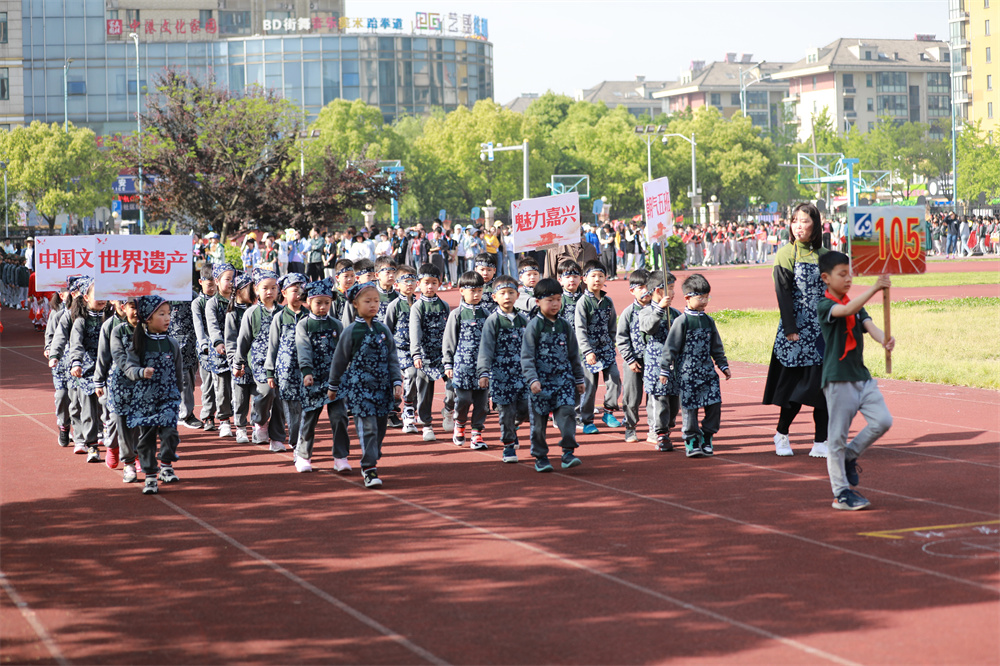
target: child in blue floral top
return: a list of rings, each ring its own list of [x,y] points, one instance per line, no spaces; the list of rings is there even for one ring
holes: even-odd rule
[[[654,271],[649,275],[646,286],[652,297],[651,303],[642,309],[638,315],[640,331],[645,340],[644,348],[643,385],[647,395],[647,410],[651,423],[651,430],[646,442],[656,443],[658,451],[665,452],[674,450],[669,433],[675,426],[680,404],[680,388],[679,373],[671,372],[667,384],[659,382],[661,362],[668,333],[673,322],[682,315],[679,311],[670,306],[674,296],[675,275],[667,273],[666,278],[662,271]]]
[[[418,396],[417,413],[417,424],[423,427],[422,441],[432,441],[436,439],[432,424],[432,404],[434,392],[434,382],[444,378],[444,369],[442,355],[444,331],[450,308],[437,294],[442,278],[440,269],[431,264],[423,264],[418,271],[421,295],[411,308],[409,321],[410,331],[410,353],[413,364],[417,371],[416,386]],[[453,414],[454,404],[446,383],[446,395],[442,423],[446,430],[453,426]]]
[[[603,423],[614,429],[622,424],[614,416],[622,386],[621,379],[616,360],[616,352],[613,340],[615,335],[617,315],[614,304],[603,289],[606,278],[605,268],[598,260],[590,260],[583,266],[585,290],[584,295],[577,303],[575,333],[584,364],[586,387],[581,403],[580,411],[584,434],[595,434],[599,432],[593,422],[598,379],[603,375],[605,386]]]
[[[279,284],[285,304],[272,318],[269,332],[268,353],[265,363],[265,370],[269,387],[276,392],[281,401],[290,445],[294,450],[298,443],[304,390],[301,373],[298,364],[295,334],[298,321],[307,315],[308,311],[303,306],[303,287],[308,281],[305,275],[298,273],[289,273],[281,277]],[[271,439],[270,450],[277,452],[286,450],[283,442]]]
[[[129,427],[139,427],[137,452],[145,477],[144,494],[157,494],[158,480],[166,484],[179,480],[173,469],[173,462],[177,460],[176,450],[179,440],[176,428],[183,380],[183,362],[178,343],[167,335],[170,318],[170,304],[160,296],[141,296],[136,302],[139,324],[135,330],[124,373],[133,383],[132,398],[127,420]],[[156,453],[157,437],[160,441],[160,453]]]
[[[529,420],[528,407],[528,391],[521,368],[520,359],[524,331],[528,323],[527,318],[513,307],[518,295],[516,280],[509,276],[499,276],[495,281],[494,299],[498,309],[485,321],[477,363],[480,389],[489,389],[498,413],[501,441],[504,447],[501,458],[504,463],[518,463],[516,451],[518,445],[517,424]]]
[[[70,374],[74,378],[79,397],[81,409],[81,423],[83,438],[87,448],[87,462],[100,462],[99,447],[98,440],[101,436],[103,410],[93,382],[93,376],[97,358],[101,328],[107,314],[107,301],[96,299],[93,278],[85,278],[80,285],[80,294],[71,307],[72,324],[69,343],[67,351],[71,367]]]
[[[372,284],[357,284],[348,294],[357,314],[357,320],[344,330],[334,355],[328,378],[328,397],[332,402],[343,396],[348,412],[352,414],[362,450],[361,466],[365,487],[376,488],[382,485],[377,469],[389,411],[402,398],[402,381],[396,349],[392,334],[386,326],[378,322],[379,298],[378,290]]]
[[[239,272],[233,283],[233,296],[228,305],[224,326],[225,346],[228,366],[231,367],[233,416],[236,433],[236,443],[241,444],[250,443],[246,431],[251,399],[255,392],[255,384],[251,373],[236,368],[238,353],[238,341],[242,320],[249,307],[255,303],[255,294],[251,274],[247,272]]]
[[[299,366],[303,379],[302,423],[297,446],[295,450],[295,467],[298,472],[309,472],[313,470],[312,461],[315,430],[325,406],[332,431],[334,467],[335,472],[349,472],[352,468],[348,461],[349,444],[347,415],[343,399],[332,401],[328,399],[326,380],[334,354],[344,328],[341,322],[330,316],[333,292],[331,282],[327,279],[310,283],[305,288],[309,315],[299,321],[296,327],[296,346]]]
[[[212,372],[213,363],[209,351],[209,336],[207,331],[206,310],[208,300],[217,294],[217,289],[213,276],[213,270],[211,264],[206,264],[200,269],[199,280],[201,294],[191,302],[192,318],[198,352],[201,382],[201,392],[202,408],[199,416],[205,431],[216,431],[215,419],[217,408],[214,387],[214,376]]]
[[[205,307],[207,342],[210,348],[208,356],[211,362],[214,379],[214,387],[219,423],[219,437],[228,437],[233,435],[230,419],[233,413],[232,373],[227,359],[225,343],[225,319],[233,293],[233,287],[237,273],[235,267],[227,263],[213,265],[213,278],[218,289],[217,294],[209,299]]]
[[[577,396],[583,394],[584,374],[579,355],[579,349],[571,328],[558,314],[562,306],[562,288],[555,279],[547,278],[538,282],[534,290],[540,314],[530,320],[523,336],[521,355],[521,369],[530,392],[531,454],[536,459],[535,470],[539,472],[550,472],[554,469],[548,459],[549,449],[546,436],[547,419],[551,414],[561,434],[560,445],[563,452],[561,463],[563,470],[581,465],[581,461],[574,453],[577,446],[575,435],[575,407]]]
[[[284,422],[283,409],[274,389],[268,385],[265,367],[268,351],[271,321],[280,308],[276,303],[278,292],[278,274],[268,269],[255,268],[251,275],[257,303],[248,308],[241,321],[236,344],[236,356],[233,362],[234,373],[248,373],[253,379],[253,397],[251,411],[253,430],[250,438],[253,443],[283,442],[286,436]]]
[[[475,256],[474,263],[474,270],[481,275],[484,281],[484,287],[483,298],[480,305],[490,314],[496,310],[497,306],[493,299],[493,295],[496,289],[495,280],[497,273],[497,267],[495,261],[495,255],[483,252]]]
[[[483,279],[478,273],[471,271],[463,274],[457,282],[463,299],[458,308],[451,312],[446,324],[443,347],[443,358],[446,376],[452,381],[455,397],[453,444],[464,446],[470,407],[472,411],[470,446],[474,451],[488,448],[482,437],[488,405],[487,389],[479,387],[479,379],[476,369],[484,324],[489,314],[479,306],[483,291]]]
[[[410,312],[414,302],[417,283],[417,273],[405,264],[397,271],[396,288],[399,295],[388,307],[384,322],[393,334],[396,345],[403,377],[402,424],[404,434],[414,434],[418,432],[415,422],[416,384],[416,372],[410,356],[409,325]]]

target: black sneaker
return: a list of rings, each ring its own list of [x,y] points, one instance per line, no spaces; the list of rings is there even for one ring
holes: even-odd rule
[[[217,427],[215,423],[213,418],[209,418],[204,420],[203,425],[203,430],[207,432],[216,431]]]
[[[382,481],[378,476],[377,469],[371,468],[372,469],[363,470],[364,484],[366,488],[377,488],[382,486]]]
[[[181,424],[186,427],[192,429],[200,429],[204,428],[204,423],[199,419],[192,414],[189,414],[186,418],[181,421]]]
[[[698,435],[694,435],[686,439],[685,445],[686,451],[686,456],[690,458],[693,457],[701,457],[704,455],[701,448],[701,439]]]
[[[664,452],[669,452],[674,450],[674,447],[668,435],[662,434],[657,436],[657,443],[656,447],[657,451]]]
[[[536,472],[545,473],[552,472],[554,469],[547,457],[540,457],[536,459],[534,468]]]
[[[865,498],[853,490],[848,489],[843,491],[835,500],[832,505],[833,509],[855,511],[862,510],[870,506],[870,502]]]
[[[512,444],[504,447],[502,454],[502,462],[507,463],[517,463],[518,461],[515,446]]]
[[[60,447],[65,447],[69,446],[70,442],[70,433],[68,429],[60,429],[58,435],[58,443]]]
[[[703,456],[712,456],[714,453],[712,442],[712,435],[705,435],[701,447],[701,449]]]
[[[847,480],[851,486],[855,486],[859,485],[859,475],[863,470],[857,463],[857,458],[853,459],[845,459],[845,471]]]
[[[387,427],[395,429],[400,429],[404,426],[402,420],[397,412],[392,412],[392,411],[388,414],[387,421]]]
[[[179,481],[179,477],[175,473],[172,466],[166,465],[161,468],[158,477],[159,481],[165,484],[173,483]]]
[[[157,477],[148,474],[145,478],[145,484],[142,490],[142,494],[148,495],[149,494],[158,494],[158,488]]]
[[[569,469],[581,465],[582,461],[576,456],[572,450],[564,450],[561,460],[561,465],[562,469]]]

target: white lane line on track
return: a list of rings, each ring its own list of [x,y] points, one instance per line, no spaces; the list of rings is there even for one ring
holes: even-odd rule
[[[71,662],[65,658],[58,646],[39,619],[36,614],[9,581],[5,573],[0,570],[0,585],[17,608],[25,620],[33,629],[54,660],[62,666],[68,666]]]
[[[273,561],[257,552],[162,496],[157,494],[156,498],[177,513],[191,520],[204,529],[308,591],[408,650],[430,663],[444,666],[448,663],[399,634],[300,577]],[[25,414],[37,424],[55,434],[55,429]],[[17,408],[4,400],[0,399],[5,404],[15,409]],[[101,468],[108,469],[103,464]],[[38,626],[44,632],[44,627]]]

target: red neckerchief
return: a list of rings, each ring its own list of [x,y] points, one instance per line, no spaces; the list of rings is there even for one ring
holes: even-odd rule
[[[844,352],[838,360],[843,360],[846,356],[848,352],[856,348],[857,344],[854,336],[855,316],[845,317],[846,335],[846,339],[844,348]],[[850,303],[846,293],[841,300],[837,299],[829,290],[826,290],[824,296],[836,303],[846,306]]]

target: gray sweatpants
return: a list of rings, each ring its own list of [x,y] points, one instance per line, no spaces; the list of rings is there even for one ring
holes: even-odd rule
[[[721,422],[721,403],[713,403],[702,407],[703,415],[700,427],[698,421],[699,408],[687,409],[682,409],[682,427],[685,440],[695,435],[710,436],[715,434],[719,431]]]
[[[183,370],[183,385],[181,388],[181,399],[179,413],[179,420],[182,421],[194,414],[195,396],[195,387],[197,380],[197,365],[188,367]]]
[[[220,422],[229,421],[233,413],[233,406],[232,401],[233,397],[232,380],[231,372],[227,371],[222,373],[214,374],[213,379],[216,405],[217,407],[217,416]]]
[[[475,389],[471,390],[461,389],[455,389],[455,399],[454,420],[456,425],[464,427],[468,423],[470,406],[472,411],[471,426],[473,431],[482,431],[485,425],[488,403],[488,389]]]
[[[234,426],[238,428],[246,428],[248,420],[247,416],[251,406],[251,401],[256,389],[255,383],[243,384],[233,381],[232,386],[232,405]]]
[[[272,389],[265,381],[264,383],[257,383],[252,402],[251,415],[251,421],[257,425],[268,424],[268,436],[270,440],[285,442],[286,434],[282,401],[277,396],[277,389]]]
[[[386,430],[387,416],[371,416],[363,417],[354,415],[355,426],[362,450],[361,465],[362,470],[375,468],[381,456],[381,449]]]
[[[103,424],[102,414],[103,408],[96,393],[88,394],[78,390],[81,409],[81,436],[82,440],[88,447],[97,445],[101,432]]]
[[[643,393],[643,374],[634,372],[626,362],[622,370],[622,408],[624,415],[624,425],[626,429],[635,429],[638,424],[639,414]],[[647,400],[647,411],[649,408],[649,400]]]
[[[318,409],[312,410],[303,410],[297,445],[295,449],[296,456],[310,461],[313,456],[315,431],[323,412],[326,410],[331,427],[333,445],[332,450],[334,458],[342,459],[348,457],[349,451],[348,418],[345,401],[341,398]]]
[[[572,451],[578,446],[575,437],[576,429],[574,405],[560,405],[552,413],[554,421],[561,435],[559,446],[565,451]],[[531,407],[530,412],[530,427],[531,455],[536,458],[547,458],[549,451],[546,435],[548,415],[540,415]]]
[[[505,446],[512,445],[518,441],[517,434],[517,423],[530,420],[528,400],[520,399],[512,403],[506,404],[496,404],[500,429],[500,433],[501,443]]]
[[[835,498],[850,487],[846,479],[845,460],[857,458],[892,426],[893,421],[875,379],[852,382],[830,382],[823,390],[826,399],[829,415],[827,441],[827,464],[832,490]],[[849,430],[854,417],[859,412],[866,418],[867,425],[848,443]]]
[[[116,427],[119,447],[119,456],[123,464],[128,464],[135,463],[137,459],[137,450],[139,434],[139,427],[130,428],[127,423],[127,417],[119,414],[115,414]]]
[[[651,395],[647,397],[647,409],[651,424],[651,429],[658,435],[668,434],[676,426],[676,418],[679,411],[680,399],[678,395],[656,396]]]
[[[605,385],[604,408],[605,412],[614,412],[618,407],[618,400],[622,387],[621,376],[616,363],[596,373],[592,373],[584,369],[585,390],[580,403],[581,417],[583,425],[594,424],[594,409],[596,401],[597,385],[598,378],[603,376]]]
[[[200,415],[200,420],[207,420],[215,417],[217,409],[214,386],[214,375],[210,372],[199,366],[199,371],[201,379],[201,393],[202,407]]]

